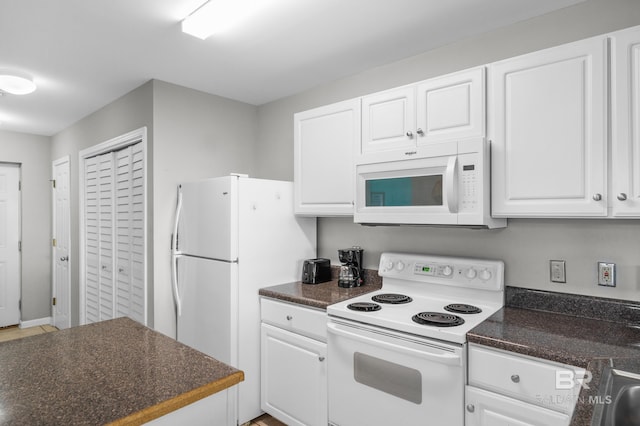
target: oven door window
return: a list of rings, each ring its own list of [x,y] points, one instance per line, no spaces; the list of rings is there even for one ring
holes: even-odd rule
[[[386,207],[390,206],[399,207],[430,206],[443,206],[443,178],[442,174],[436,174],[434,175],[400,177],[373,179],[367,179],[365,183],[365,207],[371,207],[382,206]]]
[[[414,403],[417,404],[422,404],[422,376],[420,371],[362,353],[356,352],[354,355],[354,378],[357,382]]]

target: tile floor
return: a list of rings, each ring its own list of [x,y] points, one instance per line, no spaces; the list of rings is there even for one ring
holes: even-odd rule
[[[43,325],[41,326],[32,327],[26,328],[20,328],[17,326],[8,327],[4,328],[0,328],[0,342],[2,342],[35,335],[55,331],[57,331],[57,328],[49,325]]]
[[[55,331],[58,329],[49,325],[39,326],[21,329],[17,326],[15,326],[4,328],[0,328],[0,342],[3,342],[24,337]],[[267,414],[261,416],[244,425],[245,426],[286,426],[286,424],[281,422]]]

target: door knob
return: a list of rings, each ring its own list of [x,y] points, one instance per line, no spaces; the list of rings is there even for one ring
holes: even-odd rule
[[[325,357],[323,356],[319,356],[318,359],[321,363],[322,362],[325,360]]]
[[[422,136],[424,135],[424,131],[420,128],[418,128],[416,132],[417,132],[418,135]]]
[[[413,136],[413,132],[409,131],[407,133],[406,131],[406,136],[410,138],[414,137]]]
[[[291,320],[294,318],[290,315],[288,315],[287,314],[286,319],[290,321]]]
[[[473,413],[475,410],[475,406],[472,404],[467,404],[466,408],[468,412]]]
[[[621,201],[623,201],[627,200],[627,194],[625,193],[621,193],[617,195],[617,199]]]
[[[602,195],[599,193],[595,193],[597,194],[594,194],[592,198],[593,198],[594,201],[601,201],[602,199]]]
[[[64,256],[60,258],[60,261],[68,261],[69,259],[69,257],[68,256]]]
[[[511,376],[511,378],[512,382],[517,383],[521,382],[520,381],[520,379],[519,375],[515,375],[515,374]]]

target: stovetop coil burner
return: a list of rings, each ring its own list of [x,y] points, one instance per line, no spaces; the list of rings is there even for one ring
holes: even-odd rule
[[[460,316],[454,315],[438,312],[420,312],[412,317],[412,320],[418,324],[429,325],[440,327],[450,327],[462,325],[465,321]]]
[[[473,305],[465,304],[461,304],[455,303],[457,304],[450,304],[444,307],[446,311],[454,313],[467,314],[475,314],[483,312],[480,308]]]
[[[359,311],[368,312],[377,311],[381,309],[380,305],[376,303],[366,302],[356,302],[348,305],[347,304],[347,308],[355,311]]]
[[[374,302],[382,303],[395,304],[403,304],[410,303],[413,299],[406,295],[394,293],[385,293],[376,295],[371,298]]]

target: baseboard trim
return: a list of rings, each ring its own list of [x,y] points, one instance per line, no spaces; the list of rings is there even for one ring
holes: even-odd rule
[[[47,317],[43,318],[25,321],[20,321],[19,327],[22,329],[22,328],[26,328],[44,325],[52,325],[52,317]]]

